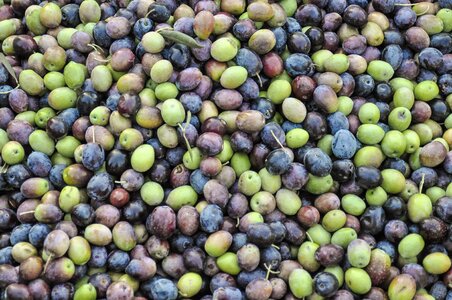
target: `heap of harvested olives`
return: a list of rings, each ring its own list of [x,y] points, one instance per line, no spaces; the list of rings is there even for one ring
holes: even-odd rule
[[[452,0],[365,0],[0,0],[0,299],[153,300],[197,299],[233,300],[299,299],[452,300]]]

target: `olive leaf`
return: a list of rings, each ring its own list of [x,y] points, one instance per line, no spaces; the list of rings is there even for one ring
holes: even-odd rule
[[[184,33],[177,31],[175,31],[171,28],[162,28],[156,32],[160,33],[165,39],[166,39],[174,42],[183,44],[192,48],[202,48],[203,46],[201,45],[194,39],[188,35]]]
[[[18,78],[17,80],[16,74],[14,70],[9,62],[6,58],[3,53],[0,53],[0,63],[2,63],[7,70],[9,74],[13,77],[16,82],[17,84],[18,82]]]
[[[15,81],[17,85],[16,86],[14,89],[17,89],[19,86],[19,81],[14,70],[9,62],[6,58],[3,53],[0,53],[0,62],[6,69],[11,76]],[[8,94],[13,90],[11,90],[4,92],[0,92],[0,94]]]

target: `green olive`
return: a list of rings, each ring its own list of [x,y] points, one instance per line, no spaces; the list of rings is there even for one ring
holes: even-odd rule
[[[212,43],[210,52],[213,58],[218,61],[221,62],[226,62],[232,60],[236,55],[238,50],[234,42],[231,38],[225,37],[218,39]]]
[[[196,273],[192,272],[188,272],[183,275],[182,276],[178,281],[177,283],[177,287],[181,296],[188,298],[190,298],[194,296],[201,290],[203,281],[200,275]]]

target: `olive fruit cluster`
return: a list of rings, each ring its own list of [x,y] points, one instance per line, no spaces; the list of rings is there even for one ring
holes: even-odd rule
[[[452,0],[417,1],[401,0],[73,0],[0,0],[0,299],[152,300],[199,299],[206,300],[327,299],[452,300]]]

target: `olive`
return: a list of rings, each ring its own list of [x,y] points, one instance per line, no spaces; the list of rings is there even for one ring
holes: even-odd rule
[[[45,2],[11,0],[0,5],[0,39],[3,56],[0,66],[0,235],[1,252],[0,284],[7,299],[132,299],[174,299],[178,297],[202,299],[290,299],[294,298],[445,299],[450,278],[450,257],[451,187],[452,105],[451,6],[447,0],[410,4],[408,0],[266,1],[157,0],[98,2],[92,0]]]

